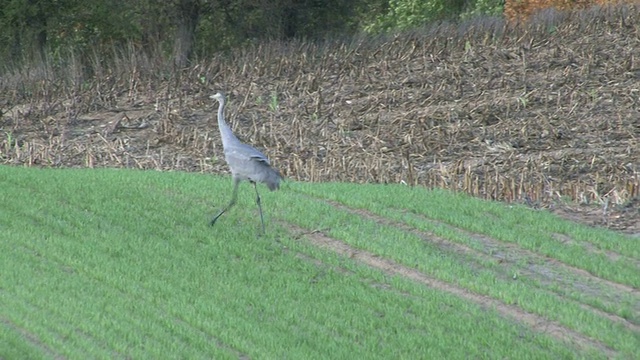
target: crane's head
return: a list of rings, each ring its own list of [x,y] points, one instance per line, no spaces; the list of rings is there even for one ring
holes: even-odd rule
[[[210,98],[218,101],[219,102],[223,102],[224,100],[224,95],[221,93],[219,92],[215,94],[210,96]]]

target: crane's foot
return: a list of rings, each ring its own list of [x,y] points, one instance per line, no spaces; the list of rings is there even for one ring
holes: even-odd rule
[[[216,222],[224,212],[224,210],[222,211],[215,216],[213,218],[209,223],[209,226],[213,227]]]

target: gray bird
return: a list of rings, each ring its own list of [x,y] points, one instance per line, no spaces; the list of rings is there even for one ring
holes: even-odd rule
[[[213,226],[219,217],[235,204],[237,199],[237,192],[239,184],[242,180],[247,180],[254,185],[256,193],[256,201],[259,209],[263,234],[265,231],[265,227],[264,223],[260,197],[256,185],[258,182],[266,184],[271,191],[278,189],[282,176],[276,169],[272,168],[268,159],[265,155],[253,147],[243,143],[236,137],[224,119],[225,96],[221,93],[217,93],[211,97],[219,102],[218,117],[218,124],[220,131],[226,161],[231,171],[234,185],[231,201],[211,220],[210,225]]]

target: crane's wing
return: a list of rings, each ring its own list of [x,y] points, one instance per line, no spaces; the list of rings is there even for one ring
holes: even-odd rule
[[[264,163],[270,166],[270,162],[268,158],[263,153],[251,146],[243,143],[237,143],[225,150],[225,157],[229,163],[237,162],[241,162],[256,161]]]
[[[235,179],[245,179],[255,183],[258,182],[265,183],[272,191],[278,189],[282,176],[276,169],[272,168],[268,158],[262,153],[256,149],[246,144],[241,143],[237,143],[232,146],[225,148],[225,158]]]

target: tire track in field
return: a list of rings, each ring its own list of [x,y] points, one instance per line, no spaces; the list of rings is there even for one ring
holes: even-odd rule
[[[471,249],[481,256],[491,257],[501,263],[516,264],[520,261],[524,260],[530,265],[518,268],[518,272],[547,284],[554,282],[562,285],[566,289],[572,288],[580,292],[594,294],[602,301],[607,302],[615,306],[615,299],[604,300],[618,294],[615,290],[637,298],[637,307],[640,306],[640,291],[629,286],[598,277],[585,270],[572,266],[553,258],[548,257],[520,247],[516,244],[499,241],[485,235],[475,233],[434,220],[413,213],[424,220],[459,232],[480,243],[487,252]],[[384,218],[364,210],[345,207],[345,211],[353,211],[361,216],[370,217],[379,223],[397,227],[425,238],[430,242],[433,237],[439,242],[448,242],[429,232],[414,228],[406,224]],[[640,325],[617,315],[573,299],[569,299],[584,309],[595,313],[621,325],[633,331],[640,332]],[[568,299],[566,295],[540,286],[540,290]],[[573,277],[567,277],[566,275],[581,277],[579,280]],[[339,206],[343,204],[334,204]]]
[[[397,263],[391,260],[383,258],[367,251],[355,248],[341,241],[334,239],[319,231],[310,232],[288,222],[287,226],[296,232],[300,233],[313,244],[372,267],[378,269],[391,276],[400,276],[418,282],[427,286],[459,297],[479,305],[484,308],[493,309],[502,316],[523,324],[537,332],[544,333],[585,350],[596,349],[610,358],[617,356],[617,352],[599,341],[588,337],[556,322],[526,311],[514,305],[509,305],[491,297],[478,294],[465,289],[431,277],[415,269]]]
[[[611,261],[615,262],[621,259],[629,263],[634,265],[640,273],[640,260],[612,251],[608,250],[597,249],[594,245],[588,243],[582,242],[579,243],[569,236],[564,234],[554,233],[550,236],[556,240],[560,243],[566,245],[577,245],[583,247],[587,251],[593,254],[599,255],[601,254],[607,257]]]
[[[337,208],[374,221],[379,224],[395,227],[419,237],[436,245],[445,250],[450,250],[460,254],[471,255],[503,263],[515,264],[519,261],[524,259],[542,264],[538,265],[533,264],[525,268],[519,268],[518,272],[544,282],[554,281],[582,292],[588,291],[598,295],[601,300],[603,295],[610,294],[603,287],[616,290],[636,297],[640,294],[638,290],[629,286],[598,277],[585,270],[564,263],[556,259],[541,255],[513,244],[499,241],[484,235],[475,233],[424,217],[423,220],[453,229],[479,242],[488,250],[489,254],[443,238],[430,232],[417,229],[407,224],[380,216],[366,210],[352,208],[336,201],[313,197],[317,200],[323,201]],[[545,288],[540,289],[572,301],[578,304],[583,308],[593,312],[625,327],[633,331],[640,332],[640,326],[621,317],[576,300],[567,298],[562,294],[555,293]],[[555,272],[553,268],[586,280],[586,282],[576,283],[573,278],[564,279]]]
[[[17,325],[10,320],[4,317],[0,317],[0,322],[9,328],[13,331],[20,333],[24,338],[36,348],[40,349],[47,357],[58,360],[63,360],[67,358],[55,352],[49,347],[45,344],[40,341],[37,336],[23,328]]]
[[[250,360],[251,358],[246,354],[226,343],[216,336],[187,321],[177,315],[173,315],[173,320],[178,323],[188,328],[197,333],[208,341],[215,344],[218,348],[227,350],[232,353],[237,359],[242,360]],[[169,312],[166,313],[169,314]]]
[[[517,271],[547,284],[554,282],[562,285],[564,289],[572,289],[584,293],[588,293],[602,301],[615,306],[621,292],[637,299],[636,309],[640,310],[640,292],[629,286],[598,277],[583,269],[577,268],[553,258],[539,254],[510,243],[501,242],[481,234],[473,233],[457,228],[461,232],[482,243],[489,250],[500,248],[504,252],[500,255],[506,262],[515,263],[521,260],[527,260],[530,265]],[[578,304],[584,309],[593,312],[636,332],[640,332],[640,325],[614,314],[573,299],[570,300]],[[558,292],[542,288],[542,289],[567,299],[566,295]],[[567,273],[581,278],[566,277]]]

